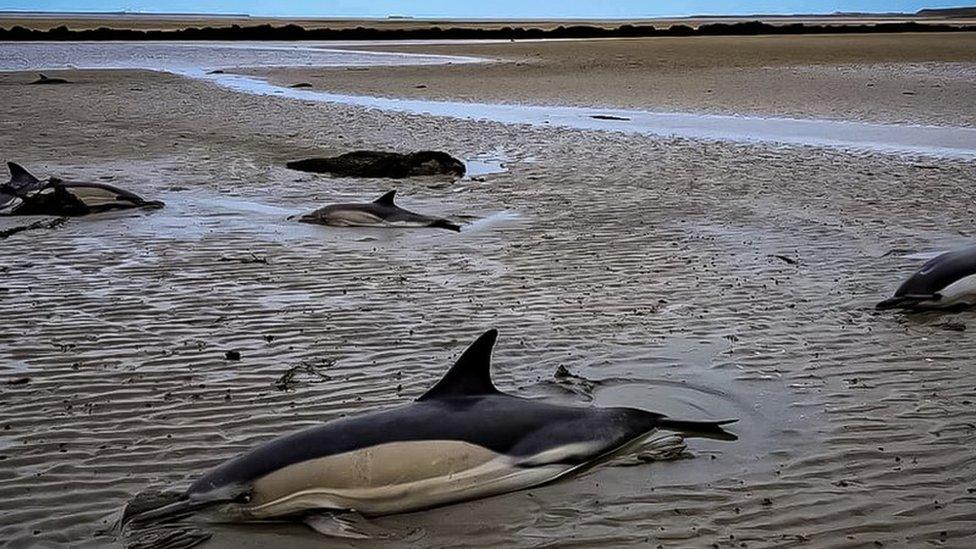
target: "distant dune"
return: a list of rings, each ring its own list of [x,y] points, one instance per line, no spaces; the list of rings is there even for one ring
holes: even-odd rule
[[[960,7],[956,8],[924,9],[920,10],[915,14],[921,17],[932,17],[955,18],[976,18],[976,7]]]
[[[441,27],[422,24],[407,26],[367,27],[359,26],[307,28],[296,24],[277,26],[266,24],[246,26],[237,25],[214,27],[176,26],[168,30],[98,27],[73,29],[64,24],[43,29],[26,27],[19,23],[0,30],[0,41],[17,41],[181,40],[363,40],[448,39],[547,39],[626,38],[669,36],[718,36],[938,32],[976,31],[976,24],[969,25],[910,21],[854,22],[846,20],[842,22],[814,23],[787,20],[774,23],[755,21],[728,21],[704,23],[694,26],[682,23],[665,26],[624,24],[617,26],[599,26],[591,24],[559,25],[554,27],[495,25]]]
[[[780,15],[763,14],[743,15],[700,15],[668,17],[593,20],[579,19],[513,19],[415,18],[402,15],[395,15],[379,18],[298,17],[286,18],[251,16],[244,14],[144,13],[132,12],[34,12],[0,11],[0,28],[22,27],[27,29],[44,31],[63,26],[73,31],[91,30],[102,28],[125,30],[161,31],[236,25],[242,27],[269,25],[276,28],[294,24],[307,30],[327,29],[336,31],[361,28],[381,30],[420,30],[460,28],[481,30],[522,29],[554,30],[560,27],[592,27],[602,29],[616,29],[623,26],[667,28],[674,25],[683,25],[694,28],[713,23],[741,23],[757,21],[773,25],[866,25],[880,23],[917,22],[921,23],[960,25],[968,22],[964,20],[971,17],[976,24],[976,8],[924,9],[916,13],[847,13]]]

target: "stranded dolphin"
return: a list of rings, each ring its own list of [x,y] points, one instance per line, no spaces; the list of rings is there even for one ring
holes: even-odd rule
[[[116,209],[143,208],[155,209],[163,206],[162,202],[145,200],[131,192],[101,183],[90,183],[68,182],[52,177],[45,181],[38,179],[21,166],[12,162],[7,163],[12,177],[8,183],[0,185],[0,215],[38,215],[81,216]]]
[[[928,261],[914,274],[905,281],[896,291],[893,297],[877,304],[878,309],[904,308],[913,309],[935,309],[962,308],[976,305],[976,244],[944,253]]]
[[[460,231],[459,226],[445,219],[432,217],[412,212],[398,207],[394,202],[396,190],[391,190],[371,203],[357,203],[329,205],[301,217],[299,221],[334,226],[387,227],[391,228],[412,227],[432,227]]]
[[[266,443],[222,464],[199,478],[183,493],[154,509],[130,504],[121,521],[146,524],[209,510],[220,520],[265,520],[281,517],[301,517],[324,511],[353,511],[369,516],[406,512],[510,492],[548,483],[599,463],[639,451],[661,430],[725,440],[737,439],[721,427],[731,421],[684,421],[636,408],[604,408],[561,405],[506,394],[494,387],[490,375],[490,357],[498,332],[491,329],[476,340],[438,383],[411,404],[385,410],[340,418]]]

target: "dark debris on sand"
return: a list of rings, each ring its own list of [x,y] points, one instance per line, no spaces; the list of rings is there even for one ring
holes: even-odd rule
[[[599,383],[569,371],[564,365],[560,365],[554,373],[553,378],[556,386],[563,390],[581,397],[590,402],[593,398],[593,392]]]
[[[319,369],[327,368],[333,366],[337,360],[327,359],[316,365],[310,362],[304,362],[287,370],[274,382],[274,386],[281,391],[285,391],[292,388],[299,383],[298,376],[303,374],[307,377],[312,378],[311,382],[327,381],[331,379],[329,376],[319,371]]]
[[[778,259],[788,264],[792,265],[796,265],[799,261],[788,256],[780,254],[771,254],[767,257]]]
[[[360,150],[347,153],[334,157],[312,158],[288,162],[285,166],[295,170],[316,173],[326,173],[343,177],[380,178],[391,178],[396,179],[427,176],[441,176],[462,177],[466,171],[466,165],[460,160],[442,151],[422,151],[410,153],[400,153],[381,151]]]
[[[177,524],[163,524],[156,527],[138,531],[125,545],[126,549],[188,549],[199,545],[209,540],[214,535],[191,525]]]
[[[18,226],[7,229],[0,230],[0,239],[5,239],[15,234],[26,231],[41,229],[53,229],[59,227],[68,221],[69,217],[61,217],[51,220],[43,220],[34,222],[27,225]]]
[[[967,327],[965,323],[953,321],[946,321],[941,323],[937,324],[937,326],[946,330],[953,331],[962,332],[966,331]]]
[[[223,256],[218,259],[219,262],[238,262],[244,264],[268,264],[268,261],[266,257],[259,256],[254,253],[250,253],[248,256],[238,257]]]

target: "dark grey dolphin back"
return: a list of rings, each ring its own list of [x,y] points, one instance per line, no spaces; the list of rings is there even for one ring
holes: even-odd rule
[[[964,277],[976,274],[976,244],[942,254],[928,261],[914,274],[901,285],[895,292],[895,297],[908,297],[931,298],[937,295],[941,290]]]

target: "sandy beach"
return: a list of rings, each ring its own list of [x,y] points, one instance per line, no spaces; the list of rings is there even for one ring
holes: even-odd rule
[[[308,82],[319,89],[351,94],[485,102],[632,108],[652,110],[769,115],[897,123],[975,126],[976,34],[960,33],[902,35],[695,37],[501,43],[462,45],[378,46],[373,49],[419,53],[455,54],[496,59],[502,62],[474,66],[373,68],[363,71],[331,70],[269,70],[249,71],[285,84]]]
[[[630,406],[701,419],[738,417],[736,443],[691,439],[688,459],[622,468],[600,468],[557,484],[433,510],[375,519],[392,540],[326,541],[337,546],[494,547],[608,546],[721,547],[970,547],[976,534],[976,348],[974,312],[905,315],[873,309],[922,263],[917,255],[973,242],[975,161],[756,143],[717,142],[446,118],[235,92],[203,80],[144,70],[63,70],[70,86],[25,86],[34,72],[0,72],[0,150],[38,175],[108,182],[166,202],[164,210],[73,219],[56,229],[22,232],[0,242],[0,540],[12,547],[121,545],[113,526],[127,501],[150,486],[184,485],[209,468],[263,441],[328,419],[408,402],[430,387],[471,340],[489,326],[500,329],[494,377],[503,390],[567,403]],[[432,67],[248,70],[284,84],[308,81],[318,90],[379,96],[772,115],[974,127],[974,37],[913,35],[620,41],[382,47],[388,49],[500,58],[502,63]],[[286,161],[358,149],[435,150],[496,166],[498,170],[453,182],[337,179],[287,170]],[[395,187],[402,205],[462,222],[462,232],[327,228],[286,219],[329,203],[371,199]],[[302,525],[218,526],[208,547],[320,547],[325,539]],[[284,391],[274,383],[290,369],[304,364],[322,375],[302,374]],[[570,385],[552,376],[560,365],[592,383]],[[241,361],[224,360],[228,349],[241,352]]]

